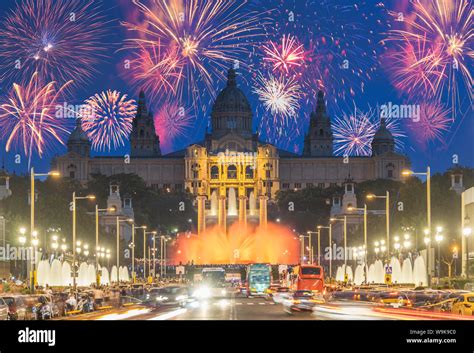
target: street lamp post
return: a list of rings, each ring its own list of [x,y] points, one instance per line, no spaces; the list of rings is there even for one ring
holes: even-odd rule
[[[72,198],[73,226],[72,224],[73,236],[73,242],[72,240],[73,246],[73,288],[75,292],[76,290],[76,278],[77,274],[76,267],[76,246],[75,248],[76,240],[76,201],[79,200],[86,199],[91,200],[95,199],[95,195],[89,195],[84,197],[80,197],[76,196],[76,192],[73,192]]]
[[[134,266],[135,258],[135,229],[142,229],[146,230],[147,227],[144,225],[138,227],[133,224],[132,225],[132,281],[134,284],[136,280],[135,265]]]
[[[116,208],[114,207],[107,208],[103,209],[99,209],[98,204],[96,204],[95,207],[95,236],[96,250],[99,246],[99,213],[102,212],[115,212]],[[99,261],[99,257],[97,253],[96,255],[96,282],[97,286],[100,286],[100,278]]]
[[[320,263],[320,229],[318,228],[316,232],[314,231],[309,231],[306,233],[311,234],[317,234],[317,256],[318,260],[317,261],[319,267]],[[312,259],[314,259],[314,255],[313,246],[311,246],[311,250],[312,254],[311,253]]]
[[[33,240],[33,232],[35,232],[35,177],[52,176],[60,176],[60,173],[56,171],[51,171],[47,173],[35,173],[33,166],[30,170],[30,232],[31,240]],[[34,254],[31,268],[30,281],[30,289],[33,294],[35,290],[36,272],[36,254]]]
[[[330,256],[329,267],[329,277],[331,280],[332,276],[332,263],[333,259],[332,248],[332,225],[333,224],[329,223],[329,226],[324,226],[318,225],[318,229],[328,229],[329,231],[329,252]]]
[[[364,265],[366,268],[367,264],[367,255],[368,251],[367,240],[367,226],[368,228],[367,219],[367,206],[365,203],[363,208],[358,208],[350,207],[349,206],[348,211],[358,211],[362,210],[363,212],[364,226],[364,247],[365,251],[364,256]],[[365,281],[367,284],[367,271],[364,271],[365,277]]]
[[[308,263],[313,263],[313,256],[312,235],[311,237],[312,232],[311,231],[307,231],[307,234],[309,235],[300,235],[300,237],[302,241],[302,255],[303,255],[302,259],[302,263],[304,263],[304,252],[305,244],[304,240],[307,236],[308,240],[308,248],[307,246],[308,254]]]
[[[27,240],[25,235],[26,231],[26,229],[22,227],[21,229],[20,227],[20,235],[18,239],[19,242],[22,248],[25,245]],[[22,258],[21,265],[21,277],[23,276],[24,272],[24,263],[25,259]],[[23,251],[22,253],[24,253]]]
[[[145,282],[147,278],[146,273],[146,235],[149,234],[153,234],[153,236],[157,234],[157,232],[155,231],[151,231],[147,232],[146,227],[142,229],[144,230],[143,235],[144,246],[143,250],[144,260],[144,276]],[[149,260],[151,260],[151,256],[149,256]],[[149,275],[150,273],[150,267],[148,273]]]
[[[472,231],[473,230],[469,227],[465,227],[463,230],[463,234],[466,238],[466,257],[467,261],[466,272],[466,277],[468,280],[470,275],[469,270],[469,250],[468,246],[469,236],[471,235]]]
[[[116,242],[116,254],[117,260],[116,258],[117,276],[117,283],[119,283],[119,271],[120,251],[120,223],[123,222],[133,222],[133,219],[128,218],[126,219],[120,219],[120,216],[116,216],[116,235],[117,233]]]
[[[440,278],[441,271],[440,273],[441,265],[441,259],[440,244],[443,239],[443,235],[441,234],[442,230],[442,227],[437,227],[436,230],[436,234],[435,239],[437,243],[438,257],[438,264],[437,271],[438,283],[440,283]]]
[[[415,173],[415,172],[408,170],[403,171],[402,174],[406,176],[413,175],[422,175],[426,176],[427,196],[427,226],[428,234],[424,234],[429,238],[430,241],[424,241],[427,246],[427,266],[428,270],[427,272],[428,286],[431,286],[431,259],[430,252],[431,244],[430,246],[431,240],[431,235],[432,233],[431,224],[431,176],[430,167],[428,165],[426,172]]]
[[[338,221],[342,221],[343,223],[343,232],[344,252],[344,276],[346,275],[347,261],[347,216],[345,215],[344,214],[343,218],[332,218],[329,220],[334,222]]]
[[[375,199],[373,198],[385,199],[385,205],[386,211],[385,209],[386,215],[386,239],[385,241],[387,245],[386,244],[387,255],[388,261],[390,257],[390,195],[389,191],[386,191],[386,195],[384,196],[380,196],[372,194],[367,194],[367,199]]]

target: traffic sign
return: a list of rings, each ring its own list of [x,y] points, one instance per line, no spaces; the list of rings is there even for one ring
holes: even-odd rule
[[[392,275],[390,274],[386,274],[385,277],[385,284],[392,284]]]
[[[456,251],[457,252],[453,252],[453,257],[452,255],[453,259],[458,259],[458,252]]]
[[[185,273],[185,267],[183,266],[176,266],[176,275],[184,275]]]
[[[390,274],[391,276],[392,272],[392,266],[388,265],[385,267],[385,272],[386,274]]]

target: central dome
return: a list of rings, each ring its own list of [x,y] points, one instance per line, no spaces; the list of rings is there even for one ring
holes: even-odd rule
[[[236,71],[233,69],[229,69],[228,74],[227,86],[219,93],[213,106],[211,114],[213,135],[225,134],[231,131],[235,131],[241,133],[251,133],[252,129],[252,113],[250,104],[244,93],[237,87],[236,78]]]

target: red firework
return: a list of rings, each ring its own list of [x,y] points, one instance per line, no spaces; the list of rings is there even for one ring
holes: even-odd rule
[[[412,120],[407,124],[408,128],[412,131],[416,140],[422,147],[426,147],[430,143],[434,143],[438,142],[444,144],[445,142],[445,133],[449,132],[452,122],[451,117],[450,119],[451,110],[445,107],[441,104],[437,102],[425,102],[420,105],[420,110],[419,119]]]
[[[181,106],[176,102],[172,102],[168,103],[164,103],[157,112],[154,117],[154,122],[156,133],[160,139],[160,143],[164,149],[171,148],[175,140],[188,137],[191,132],[194,121],[195,120],[189,109]]]
[[[278,71],[287,74],[293,68],[298,68],[304,65],[305,59],[305,54],[304,45],[299,43],[296,37],[289,35],[283,35],[280,43],[270,41],[268,45],[264,45],[263,49],[265,56],[262,60],[269,62],[272,66],[273,71]]]

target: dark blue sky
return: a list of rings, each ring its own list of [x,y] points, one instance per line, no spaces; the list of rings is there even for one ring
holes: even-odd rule
[[[474,149],[472,140],[474,135],[474,127],[472,111],[465,111],[465,117],[456,116],[457,123],[452,130],[445,136],[446,144],[435,143],[431,145],[426,149],[421,149],[412,135],[404,139],[405,144],[404,151],[409,157],[413,164],[413,168],[418,170],[423,169],[429,164],[435,172],[443,171],[451,166],[454,153],[459,156],[459,163],[470,167],[474,167]],[[132,5],[129,0],[105,0],[104,5],[107,17],[114,23],[107,25],[111,28],[109,40],[111,56],[97,67],[99,72],[89,83],[74,91],[74,96],[72,104],[80,104],[85,99],[97,92],[109,89],[115,89],[128,94],[136,99],[136,92],[130,83],[121,78],[118,67],[126,53],[122,52],[115,53],[114,49],[120,48],[123,40],[126,36],[124,28],[118,24],[120,20],[125,20],[130,13]],[[365,86],[365,93],[354,96],[354,102],[359,106],[363,107],[369,105],[373,107],[390,101],[396,103],[403,104],[388,79],[386,71],[379,67]],[[183,148],[189,142],[202,140],[207,124],[208,115],[196,116],[199,120],[189,137],[174,142],[171,147],[176,150]],[[253,72],[244,72],[245,80],[240,80],[240,87],[247,94],[257,117],[261,105],[250,87],[250,77]],[[18,165],[14,163],[14,153],[6,153],[3,139],[0,152],[8,170],[22,173],[26,171],[25,162]],[[52,156],[66,152],[64,147],[56,146],[55,152],[51,152],[41,158],[35,157],[33,164],[37,170],[47,170]],[[337,105],[328,96],[328,105],[329,113],[333,116],[353,105],[352,99],[345,102],[339,101]],[[0,19],[5,18],[8,10],[14,8],[15,0],[2,0],[0,4]],[[301,129],[305,129],[305,123],[313,102],[301,105],[300,115]],[[250,5],[258,8],[275,6],[279,1],[254,0]],[[0,94],[4,96],[10,84],[6,82],[0,82]],[[297,144],[302,144],[303,132],[297,136],[293,136]],[[122,154],[127,151],[127,147],[110,153],[111,155]],[[396,0],[385,2],[385,8],[391,8]],[[224,86],[224,82],[215,82],[216,91]],[[375,23],[372,28],[368,24],[367,29],[379,30]],[[151,101],[152,108],[156,110],[158,106]],[[337,3],[343,3],[352,4],[347,1],[337,1]],[[319,18],[315,17],[314,22],[316,27]],[[289,145],[285,142],[281,145]],[[314,6],[318,6],[316,1]]]

